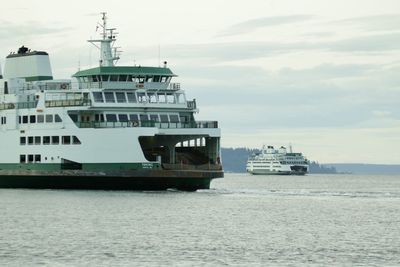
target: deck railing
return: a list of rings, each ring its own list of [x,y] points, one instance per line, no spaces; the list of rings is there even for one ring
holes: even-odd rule
[[[137,127],[156,127],[162,129],[171,129],[192,128],[218,128],[218,121],[201,121],[185,123],[181,122],[166,122],[144,121],[145,122],[137,121],[129,121],[125,122],[74,122],[80,128],[114,128]]]
[[[90,106],[91,104],[91,103],[90,99],[78,99],[76,100],[53,100],[45,101],[46,108],[47,107],[60,107],[77,106]]]

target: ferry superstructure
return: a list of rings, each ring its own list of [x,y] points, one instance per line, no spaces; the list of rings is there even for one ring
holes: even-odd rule
[[[8,54],[0,79],[0,187],[45,188],[107,189],[140,190],[164,190],[170,188],[190,191],[209,188],[211,179],[224,177],[220,157],[220,132],[217,121],[197,121],[194,116],[198,111],[196,100],[187,100],[184,92],[178,83],[170,82],[176,75],[168,68],[166,61],[162,67],[126,66],[116,66],[116,62],[119,58],[117,50],[112,47],[116,40],[115,29],[108,29],[106,13],[102,13],[102,31],[101,38],[89,41],[98,47],[100,51],[99,65],[93,68],[80,70],[73,75],[74,80],[69,79],[55,80],[53,77],[48,53],[43,51],[32,51],[23,46],[15,53]]]
[[[303,175],[309,172],[309,164],[307,159],[300,153],[293,153],[291,150],[287,152],[286,148],[282,146],[278,149],[276,149],[272,146],[263,146],[260,153],[256,153],[250,156],[247,162],[246,171],[252,174],[269,175]]]

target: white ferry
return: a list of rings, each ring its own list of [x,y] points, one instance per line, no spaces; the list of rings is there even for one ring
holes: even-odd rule
[[[309,164],[307,159],[300,153],[293,153],[290,147],[290,152],[287,152],[286,148],[282,146],[278,149],[276,149],[272,146],[263,147],[260,153],[256,153],[249,157],[246,168],[247,172],[257,175],[257,174],[264,175],[303,175],[309,172]]]
[[[116,39],[115,28],[107,28],[107,20],[106,13],[102,13],[101,38],[89,41],[100,49],[99,65],[93,68],[81,70],[72,75],[73,79],[53,79],[48,52],[40,51],[33,51],[23,46],[6,57],[3,74],[0,72],[0,188],[56,188],[138,190],[164,190],[170,188],[190,191],[209,188],[211,179],[224,176],[220,160],[220,130],[216,121],[197,121],[194,116],[198,111],[195,100],[187,100],[180,84],[170,82],[176,76],[167,66],[167,62],[161,67],[127,66],[116,66],[119,52],[113,46]]]

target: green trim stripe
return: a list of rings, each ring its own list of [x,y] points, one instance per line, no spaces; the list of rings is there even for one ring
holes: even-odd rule
[[[53,80],[53,77],[51,76],[33,76],[31,77],[21,77],[26,79],[25,80],[28,82],[35,81],[52,80]]]

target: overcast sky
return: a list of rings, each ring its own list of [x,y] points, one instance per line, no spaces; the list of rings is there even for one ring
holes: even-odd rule
[[[98,51],[85,41],[96,36],[95,27],[100,20],[99,12],[107,11],[110,25],[119,29],[118,45],[123,51],[119,65],[158,65],[159,46],[161,61],[167,60],[170,68],[179,76],[177,80],[186,91],[189,99],[196,98],[200,111],[197,118],[203,120],[219,120],[223,135],[222,147],[260,147],[264,144],[281,145],[293,144],[294,150],[303,152],[308,158],[324,163],[351,162],[400,164],[400,0],[260,0],[238,1],[207,0],[197,1],[180,0],[158,1],[43,1],[5,1],[1,3],[2,14],[0,20],[0,50],[4,54],[0,61],[3,67],[5,55],[23,45],[35,50],[45,50],[50,54],[54,78],[68,78],[78,69],[98,65]]]

